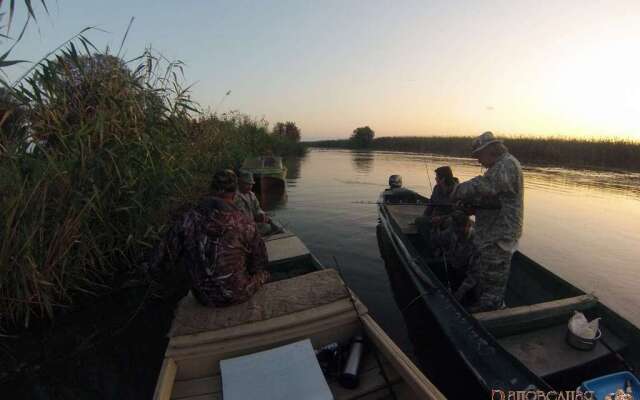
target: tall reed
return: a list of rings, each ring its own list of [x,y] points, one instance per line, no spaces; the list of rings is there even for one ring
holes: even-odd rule
[[[214,168],[239,166],[243,159],[279,145],[268,133],[268,123],[236,113],[221,115],[202,115],[182,84],[182,63],[168,61],[149,51],[128,65],[108,52],[96,53],[87,46],[80,49],[71,44],[53,58],[42,62],[10,95],[14,102],[10,108],[24,114],[24,122],[17,124],[0,124],[0,325],[9,328],[28,325],[33,318],[52,317],[72,304],[79,294],[97,294],[109,291],[116,282],[144,276],[139,269],[143,258],[165,228],[170,211],[201,196]]]

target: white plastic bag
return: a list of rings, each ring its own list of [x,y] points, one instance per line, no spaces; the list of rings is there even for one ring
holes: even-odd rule
[[[594,339],[598,332],[599,328],[599,324],[600,318],[597,318],[589,322],[584,315],[584,314],[578,311],[574,311],[574,315],[570,319],[568,323],[568,329],[575,335],[585,339]]]

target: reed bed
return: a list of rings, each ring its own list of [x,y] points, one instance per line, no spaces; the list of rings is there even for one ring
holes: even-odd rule
[[[577,139],[550,137],[506,137],[503,141],[513,154],[522,162],[529,164],[544,164],[568,167],[609,169],[632,171],[640,171],[640,142],[620,139]],[[470,155],[472,137],[428,136],[430,137],[383,137],[374,139],[369,149],[374,150],[400,151],[466,157]],[[353,148],[350,140],[331,140],[306,143],[310,146],[330,148]]]
[[[128,65],[108,52],[98,53],[86,45],[81,51],[72,44],[52,58],[44,61],[13,90],[3,93],[3,113],[0,126],[0,327],[6,331],[28,326],[34,319],[50,319],[69,308],[79,296],[105,294],[127,281],[146,279],[142,264],[145,256],[165,229],[172,211],[192,202],[205,193],[209,178],[215,168],[239,166],[243,159],[266,151],[299,151],[299,145],[286,143],[268,134],[268,123],[238,113],[207,115],[200,113],[182,83],[182,64],[165,60],[149,51]],[[21,117],[20,122],[4,117],[8,114]]]

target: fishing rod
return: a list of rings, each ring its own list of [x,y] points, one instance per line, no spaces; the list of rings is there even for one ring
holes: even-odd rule
[[[430,179],[430,175],[429,164],[427,160],[426,162],[426,169],[429,185],[429,187],[431,191],[432,194],[433,192],[433,187]]]
[[[497,210],[501,209],[501,205],[484,205],[468,204],[464,203],[460,204],[452,203],[443,203],[421,202],[382,202],[360,201],[354,201],[353,204],[370,204],[385,205],[418,206],[429,206],[437,208],[471,208],[483,210]]]

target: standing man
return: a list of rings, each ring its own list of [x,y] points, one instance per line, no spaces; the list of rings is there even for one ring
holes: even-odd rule
[[[232,170],[220,170],[215,173],[211,186],[211,194],[203,199],[197,206],[183,214],[167,233],[165,237],[156,249],[150,264],[150,271],[160,272],[177,264],[188,272],[194,296],[202,305],[220,307],[246,301],[270,278],[266,269],[268,262],[265,243],[257,231],[256,224],[234,205],[237,188],[237,177]]]
[[[483,176],[478,176],[457,186],[452,193],[452,199],[479,205],[499,205],[499,207],[484,207],[475,211],[476,218],[474,242],[478,253],[475,257],[468,274],[454,295],[460,302],[470,291],[473,296],[473,302],[468,308],[470,312],[490,311],[504,307],[504,298],[509,276],[512,256],[517,249],[518,242],[522,234],[523,218],[523,197],[524,191],[522,170],[519,162],[508,150],[501,141],[495,138],[492,132],[485,132],[472,142],[472,153],[487,170]]]

